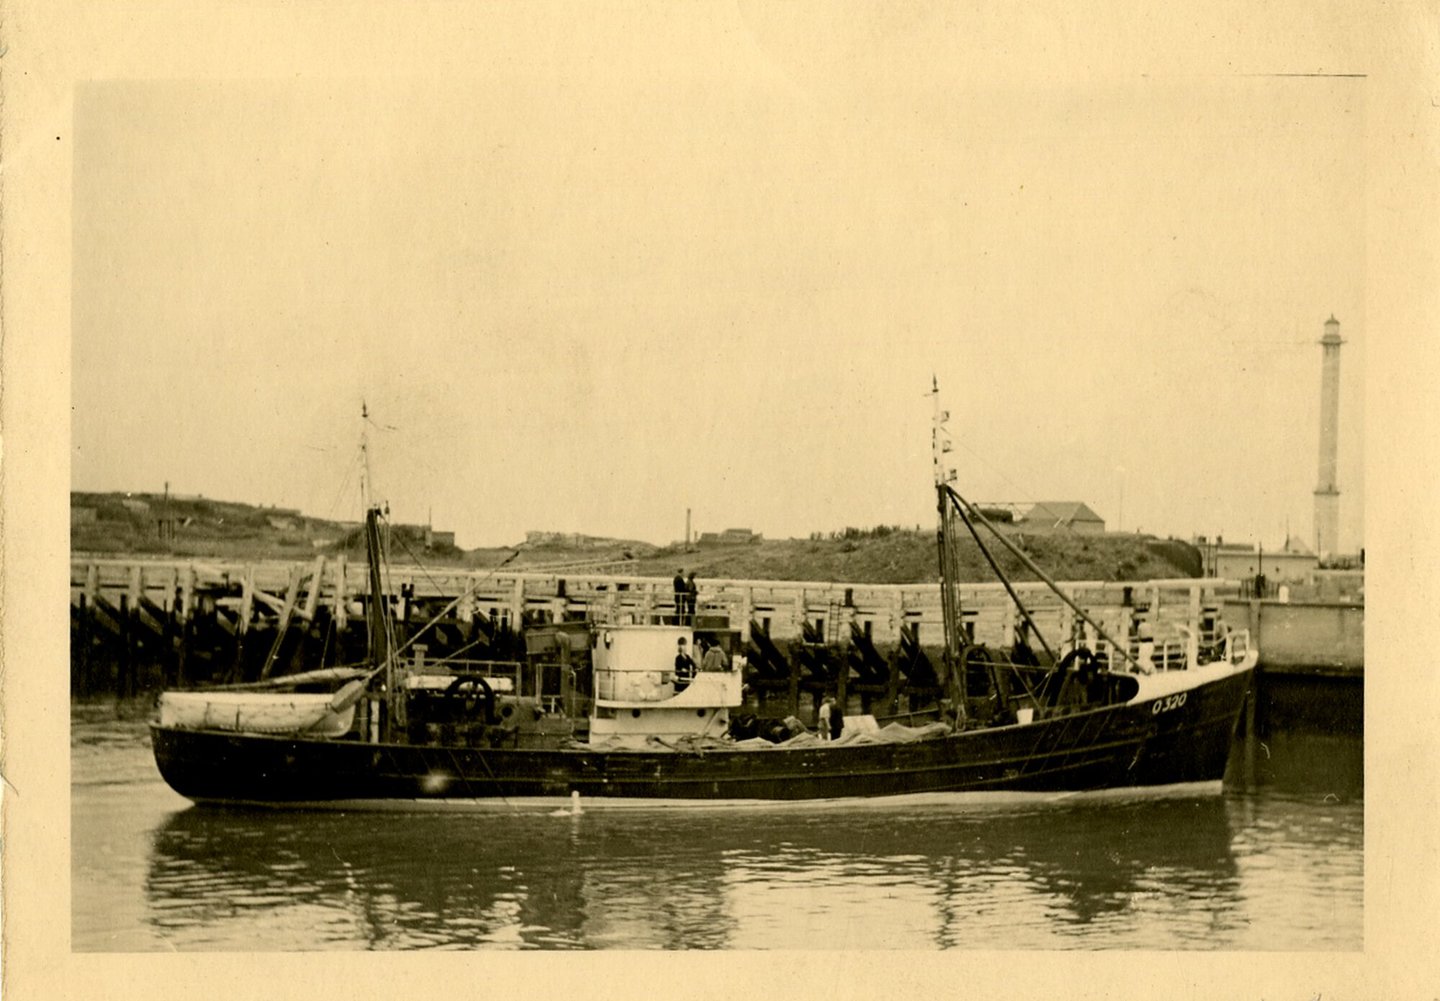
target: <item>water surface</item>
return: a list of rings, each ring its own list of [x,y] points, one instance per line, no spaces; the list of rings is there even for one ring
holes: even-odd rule
[[[238,811],[195,807],[166,788],[153,767],[144,724],[83,707],[72,716],[72,946],[77,951],[405,949],[417,948],[874,949],[950,948],[1355,950],[1362,947],[1363,786],[1359,739],[1291,736],[1237,749],[1225,795],[1202,798],[958,808],[944,806],[663,810],[558,812],[366,813]]]

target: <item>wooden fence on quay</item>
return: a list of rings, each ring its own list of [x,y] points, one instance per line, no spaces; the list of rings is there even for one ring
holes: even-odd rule
[[[75,557],[71,564],[72,692],[132,694],[166,685],[278,675],[304,664],[353,662],[363,657],[367,583],[364,563],[333,557],[302,563],[271,561],[244,563]],[[671,580],[647,577],[395,566],[388,571],[387,589],[403,636],[444,612],[423,637],[433,658],[464,649],[468,656],[523,657],[519,628],[536,623],[588,621],[665,621],[677,613]],[[944,639],[938,586],[711,579],[698,581],[697,624],[728,622],[753,660],[806,659],[806,650],[861,664],[939,647]],[[1134,646],[1149,640],[1176,657],[1218,635],[1225,596],[1235,594],[1234,583],[1205,578],[1135,582],[1073,582],[1062,586],[1109,634]],[[976,583],[959,586],[963,624],[977,642],[1009,647],[1018,616],[999,584]],[[1069,638],[1078,625],[1073,611],[1040,583],[1015,584],[1042,632],[1055,644]]]

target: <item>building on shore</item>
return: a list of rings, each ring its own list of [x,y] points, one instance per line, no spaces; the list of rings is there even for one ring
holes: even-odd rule
[[[1225,543],[1219,540],[1210,541],[1202,537],[1194,541],[1204,554],[1207,576],[1229,580],[1254,581],[1258,575],[1263,575],[1268,585],[1313,583],[1319,563],[1318,557],[1297,538],[1291,536],[1281,548],[1268,549],[1254,543]]]
[[[698,543],[704,545],[738,545],[761,541],[762,536],[753,530],[741,528],[730,528],[720,532],[711,532],[701,533],[698,538]]]
[[[1106,526],[1105,520],[1082,501],[1051,501],[1037,503],[1031,506],[1015,523],[1017,527],[1029,531],[1068,531],[1086,534],[1104,534]]]

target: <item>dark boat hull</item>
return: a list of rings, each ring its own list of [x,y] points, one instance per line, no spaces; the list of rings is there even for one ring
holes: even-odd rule
[[[1252,671],[1239,670],[1184,690],[1185,698],[1123,703],[1027,724],[969,731],[946,737],[912,742],[762,749],[718,748],[701,751],[566,749],[485,749],[283,737],[153,726],[154,755],[163,778],[180,794],[195,801],[300,806],[409,801],[456,802],[571,796],[657,800],[805,800],[965,792],[1064,792],[1218,782],[1222,777]]]

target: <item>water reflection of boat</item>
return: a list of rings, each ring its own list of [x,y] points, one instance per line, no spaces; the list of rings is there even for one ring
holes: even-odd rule
[[[886,893],[916,893],[924,899],[930,943],[939,947],[1042,947],[1058,944],[1075,934],[1103,946],[1106,926],[1140,924],[1158,913],[1184,917],[1169,928],[1156,928],[1156,947],[1171,947],[1189,934],[1203,947],[1202,927],[1224,925],[1239,893],[1229,803],[1221,796],[1099,804],[1081,801],[1072,805],[961,812],[939,806],[896,814],[845,813],[843,819],[810,826],[797,840],[794,828],[771,835],[780,852],[769,862],[753,856],[749,864],[782,871],[811,869],[815,876],[804,892],[883,871]],[[1038,919],[1028,927],[998,928],[987,915],[1002,912],[1013,917],[1033,912]],[[1076,926],[1096,926],[1089,934]]]
[[[366,519],[372,668],[309,708],[348,732],[326,736],[311,723],[284,734],[215,724],[201,694],[199,720],[162,719],[152,730],[158,770],[176,791],[198,802],[348,808],[406,805],[511,807],[516,801],[581,795],[605,802],[672,800],[804,800],[962,793],[1044,793],[1200,784],[1217,793],[1257,655],[1243,633],[1202,645],[1197,635],[1175,651],[1180,670],[1115,640],[974,506],[952,489],[937,389],[934,443],[946,696],[927,726],[853,726],[834,741],[787,733],[787,740],[739,739],[728,714],[743,702],[743,676],[723,654],[692,677],[675,654],[697,638],[689,623],[579,623],[575,664],[566,656],[557,711],[547,711],[545,692],[529,691],[518,664],[503,690],[492,668],[481,674],[401,662],[383,588],[380,512],[370,507]],[[992,650],[973,642],[962,621],[956,541],[968,532],[1011,595],[1023,630],[1011,651]],[[984,541],[982,528],[1044,582],[1075,615],[1068,643],[1048,643]],[[253,716],[265,715],[255,704],[295,697],[247,691],[243,697]],[[582,676],[591,682],[588,691],[574,690]]]
[[[440,945],[470,946],[707,948],[724,946],[728,925],[722,912],[723,860],[710,843],[688,844],[665,824],[601,824],[598,817],[557,818],[532,812],[512,816],[380,815],[364,826],[339,813],[266,812],[190,809],[171,815],[155,833],[145,889],[151,925],[170,942],[206,942],[209,929],[253,924],[257,939],[247,947],[287,947],[283,931],[268,941],[266,931],[305,922],[311,947],[411,948]]]
[[[405,948],[427,946],[699,948],[987,946],[1039,944],[1069,928],[1126,926],[1158,918],[1186,928],[1158,927],[1157,935],[1202,937],[1205,928],[1226,920],[1239,894],[1224,798],[1017,810],[884,809],[735,811],[703,808],[700,815],[670,811],[608,812],[560,817],[531,812],[506,815],[379,815],[363,826],[339,813],[188,810],[172,815],[156,833],[145,887],[151,926],[180,946],[207,943],[209,933],[244,923],[257,929],[250,947],[285,948],[287,929],[304,925],[311,946]],[[997,914],[1037,916],[1030,929],[1002,929]]]
[[[1350,735],[1273,731],[1262,736],[1251,734],[1238,741],[1226,777],[1226,784],[1238,788],[1253,789],[1266,786],[1278,786],[1295,793],[1315,793],[1336,801],[1350,801],[1364,799],[1364,745],[1362,740]]]

